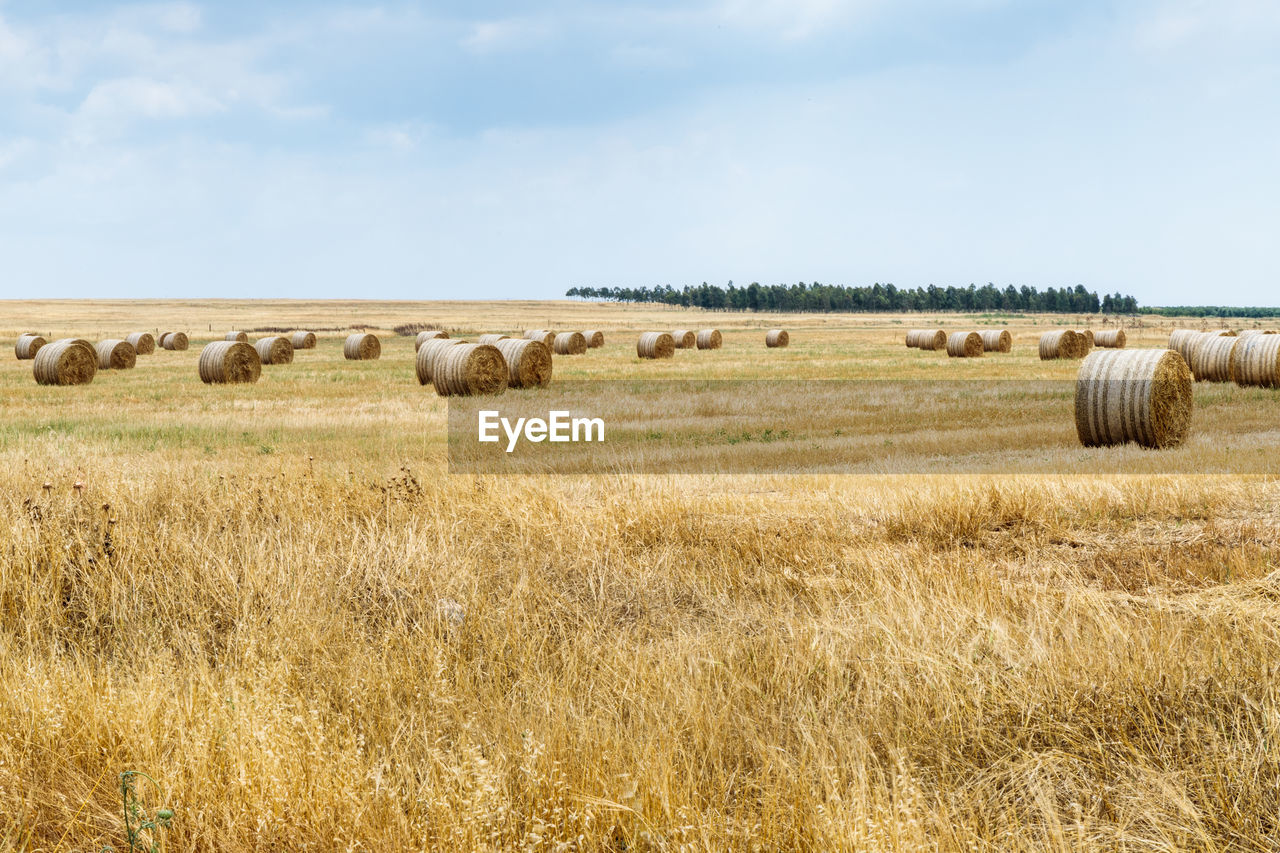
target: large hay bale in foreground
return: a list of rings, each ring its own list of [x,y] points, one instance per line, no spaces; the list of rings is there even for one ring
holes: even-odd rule
[[[538,329],[539,330],[526,330],[522,336],[526,339],[540,340],[549,350],[553,349],[556,334],[554,331]]]
[[[99,369],[133,369],[136,364],[136,351],[133,346],[123,339],[109,339],[99,342],[95,347]]]
[[[1229,382],[1234,381],[1237,346],[1241,343],[1241,338],[1206,335],[1202,335],[1194,344],[1189,365],[1196,381]]]
[[[501,334],[483,334],[478,337],[478,343],[485,345],[495,345],[498,341],[510,339],[509,336]]]
[[[980,334],[974,330],[970,332],[954,332],[948,338],[946,349],[949,357],[973,358],[983,356],[984,352],[983,342]]]
[[[781,328],[767,331],[765,343],[767,348],[782,348],[789,346],[789,333]]]
[[[1179,352],[1187,363],[1190,364],[1192,353],[1196,344],[1202,335],[1221,336],[1235,336],[1234,332],[1228,329],[1221,329],[1204,332],[1196,330],[1179,329],[1170,333],[1169,348]]]
[[[1122,349],[1126,346],[1127,340],[1127,335],[1123,329],[1114,329],[1112,330],[1103,330],[1094,333],[1094,346],[1101,348],[1107,348]]]
[[[445,332],[441,330],[427,330],[418,333],[415,338],[415,351],[421,347],[423,343],[429,340],[442,339],[448,339],[449,335]]]
[[[41,347],[36,354],[33,366],[34,379],[41,385],[78,385],[90,383],[96,374],[98,367],[98,357],[96,349],[86,341],[79,339],[60,339]]]
[[[585,354],[587,347],[586,337],[580,332],[564,332],[556,335],[553,341],[553,350],[556,355],[574,355]]]
[[[294,356],[294,349],[289,338],[281,336],[269,336],[258,340],[254,345],[262,365],[278,365],[292,363]]]
[[[162,340],[162,344],[164,349],[172,351],[186,351],[189,347],[189,340],[187,334],[180,332],[170,332],[165,335]]]
[[[216,341],[206,345],[200,355],[198,363],[198,372],[202,381],[207,384],[246,383],[256,383],[261,376],[261,362],[256,348],[247,343],[236,341]]]
[[[1079,440],[1087,447],[1109,446],[1132,442],[1148,448],[1169,448],[1181,445],[1189,433],[1193,407],[1192,375],[1186,363],[1176,351],[1162,349],[1098,351],[1086,358],[1078,373],[1075,395],[1075,419]]]
[[[38,335],[30,334],[24,334],[18,337],[15,346],[15,354],[18,360],[29,360],[35,358],[38,350],[47,344],[46,339]]]
[[[156,342],[154,338],[150,333],[142,332],[136,332],[128,335],[125,340],[133,346],[137,355],[146,355],[153,354],[156,348]]]
[[[681,329],[670,332],[672,338],[676,349],[691,349],[696,347],[697,334],[693,330]]]
[[[945,349],[948,337],[945,331],[940,329],[915,329],[907,332],[906,346],[932,351]]]
[[[436,359],[442,349],[464,343],[465,341],[446,338],[437,338],[425,340],[418,349],[415,359],[415,370],[417,378],[421,385],[431,384],[433,380],[433,370]]]
[[[604,333],[600,330],[587,330],[582,333],[587,340],[588,348],[599,348],[604,346]]]
[[[639,358],[648,359],[672,358],[676,348],[674,339],[670,333],[662,332],[645,332],[639,336],[637,344],[637,354]]]
[[[317,344],[317,337],[313,332],[301,330],[293,333],[290,337],[290,342],[295,350],[310,349],[314,349]]]
[[[722,336],[719,330],[713,329],[704,329],[697,332],[696,341],[697,349],[702,350],[719,349],[722,345]]]
[[[247,333],[243,331],[232,330],[226,333],[223,340],[232,341],[249,342],[249,338]]]
[[[1000,330],[983,330],[979,331],[985,353],[986,352],[1010,353],[1012,345],[1012,334],[1006,329]]]
[[[494,345],[501,353],[508,367],[508,383],[510,387],[517,388],[544,387],[550,383],[553,369],[552,354],[541,341],[505,338]]]
[[[381,351],[380,341],[374,334],[357,333],[351,335],[346,338],[343,349],[344,357],[349,360],[376,360],[380,357]]]
[[[1280,335],[1253,335],[1239,340],[1235,355],[1234,379],[1238,385],[1272,388],[1280,387]]]
[[[1039,356],[1041,360],[1070,359],[1076,359],[1084,356],[1083,347],[1083,342],[1073,330],[1059,330],[1042,334],[1039,343]]]
[[[443,348],[439,352],[432,370],[432,380],[437,393],[442,396],[466,396],[502,394],[508,386],[508,366],[501,352],[495,346],[465,343]]]

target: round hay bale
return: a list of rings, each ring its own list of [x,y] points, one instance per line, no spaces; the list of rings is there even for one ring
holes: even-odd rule
[[[206,345],[201,353],[198,364],[198,372],[202,381],[207,384],[244,383],[256,383],[261,375],[261,361],[256,348],[247,343],[236,341],[216,341]]]
[[[1237,336],[1242,338],[1263,335],[1273,335],[1280,334],[1274,330],[1266,330],[1253,329],[1249,330],[1240,330]]]
[[[1083,357],[1082,342],[1077,334],[1072,330],[1059,330],[1046,333],[1041,336],[1039,343],[1039,355],[1041,360],[1072,359]]]
[[[1238,385],[1272,388],[1280,387],[1280,335],[1269,334],[1249,336],[1239,340],[1235,356],[1235,370],[1234,379]]]
[[[269,336],[258,340],[254,345],[262,365],[276,365],[292,363],[294,356],[294,349],[289,338],[281,336]]]
[[[290,337],[290,342],[295,350],[306,349],[315,349],[317,342],[316,336],[313,332],[307,331],[296,331]]]
[[[1109,348],[1122,349],[1126,346],[1127,339],[1126,332],[1122,329],[1116,329],[1112,330],[1104,330],[1094,333],[1094,343],[1096,347],[1103,348]]]
[[[1224,336],[1228,337],[1235,336],[1234,332],[1228,329],[1219,329],[1206,332],[1184,329],[1172,331],[1169,341],[1169,348],[1178,352],[1184,359],[1189,364],[1195,346],[1202,335],[1219,336]]]
[[[526,330],[522,336],[526,339],[541,340],[549,350],[553,349],[556,332],[547,330]]]
[[[979,332],[985,352],[1010,353],[1012,345],[1012,334],[1007,330],[983,330]]]
[[[137,355],[144,355],[153,354],[156,348],[156,342],[153,336],[149,333],[143,332],[128,334],[125,340],[133,346]]]
[[[1082,337],[1087,341],[1087,345],[1090,350],[1095,346],[1095,336],[1093,331],[1088,329],[1082,329],[1075,330],[1077,335]]]
[[[505,338],[494,345],[501,353],[507,365],[508,371],[508,385],[513,388],[545,387],[550,383],[552,375],[552,354],[541,341]]]
[[[47,344],[39,349],[35,356],[33,367],[34,378],[40,385],[78,385],[90,383],[94,377],[98,368],[98,357],[96,349],[86,341],[79,339],[61,339]]]
[[[502,354],[497,347],[489,345],[462,343],[440,349],[432,369],[432,380],[437,393],[442,396],[466,396],[502,394],[508,386],[508,366]]]
[[[99,369],[133,369],[136,364],[136,351],[132,345],[125,340],[117,339],[109,339],[100,342],[95,346]]]
[[[556,335],[553,341],[553,350],[556,355],[575,355],[584,354],[587,349],[587,342],[585,336],[580,332],[564,332]]]
[[[1234,381],[1237,347],[1241,342],[1242,338],[1207,335],[1202,335],[1195,343],[1189,365],[1196,381],[1229,382]]]
[[[674,339],[670,333],[662,332],[645,332],[639,336],[637,344],[637,353],[639,358],[647,359],[672,358],[676,348]]]
[[[349,360],[376,360],[380,357],[381,351],[380,341],[375,335],[364,333],[355,333],[346,338],[343,349],[344,357]]]
[[[249,338],[247,333],[243,331],[237,331],[233,330],[226,333],[223,340],[232,341],[248,342]]]
[[[696,347],[697,334],[692,330],[678,329],[670,332],[676,349],[691,349]]]
[[[156,347],[159,349],[164,349],[164,339],[173,332],[166,331],[158,334],[155,338]]]
[[[1079,440],[1087,447],[1109,446],[1132,442],[1148,448],[1171,448],[1182,444],[1190,430],[1193,406],[1192,375],[1186,363],[1176,351],[1163,349],[1097,351],[1085,359],[1078,373],[1075,395],[1075,419]]]
[[[419,348],[415,358],[415,369],[418,380],[422,385],[432,384],[433,379],[433,371],[436,358],[442,349],[464,343],[465,341],[446,338],[437,338],[424,341]]]
[[[15,353],[18,360],[27,360],[34,359],[39,349],[47,344],[46,339],[38,335],[30,334],[24,334],[18,337],[15,346]]]
[[[946,347],[948,337],[944,330],[936,329],[928,330],[916,329],[907,332],[907,346],[927,350],[940,350]]]
[[[427,330],[417,333],[415,340],[415,352],[426,340],[444,339],[448,339],[449,335],[445,332],[441,330]]]
[[[587,330],[582,333],[587,341],[588,348],[599,348],[604,346],[604,335],[602,331],[598,330]]]
[[[711,329],[704,329],[698,331],[696,337],[696,345],[698,350],[719,349],[722,345],[722,336],[719,330]]]
[[[509,336],[501,334],[483,334],[478,337],[478,343],[485,345],[495,345],[498,341],[510,339]]]
[[[780,329],[769,330],[766,334],[766,348],[782,348],[789,346],[789,334],[786,330]]]
[[[164,335],[162,339],[162,344],[164,349],[172,351],[186,351],[189,347],[189,340],[187,334],[180,332],[171,332]]]
[[[948,338],[946,349],[949,357],[972,358],[983,356],[984,352],[982,337],[977,331],[972,332],[954,332]]]

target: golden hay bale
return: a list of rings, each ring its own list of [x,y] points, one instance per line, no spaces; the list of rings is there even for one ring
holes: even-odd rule
[[[35,356],[33,367],[34,378],[40,385],[75,385],[86,384],[92,381],[98,368],[98,357],[96,349],[86,341],[79,339],[61,339],[47,344],[39,349]]]
[[[1095,346],[1095,336],[1093,331],[1088,329],[1076,329],[1076,334],[1086,339],[1088,348],[1091,349]]]
[[[976,332],[954,332],[948,338],[946,348],[949,357],[973,358],[983,356],[984,352],[983,342],[980,333]]]
[[[432,383],[434,364],[439,353],[445,348],[465,343],[459,340],[446,338],[436,338],[424,341],[418,349],[415,359],[415,371],[420,384],[425,385]]]
[[[587,349],[587,342],[585,336],[580,332],[564,332],[556,335],[553,341],[553,350],[556,355],[573,355],[584,354]]]
[[[1113,330],[1103,330],[1094,333],[1094,346],[1101,348],[1109,348],[1122,349],[1126,346],[1127,339],[1126,332],[1122,329],[1115,329]]]
[[[189,340],[187,334],[180,332],[171,332],[165,334],[162,339],[162,345],[164,349],[172,351],[186,351],[189,347]]]
[[[771,348],[780,348],[789,346],[789,333],[781,328],[767,331],[766,338],[766,347]]]
[[[226,333],[223,340],[232,341],[248,342],[249,338],[247,333],[243,331],[237,331],[233,330]]]
[[[676,349],[691,349],[696,347],[697,334],[692,330],[680,329],[670,332]]]
[[[344,357],[349,360],[376,360],[380,357],[381,351],[380,341],[375,335],[363,333],[355,333],[346,338],[343,349]]]
[[[1008,330],[983,330],[978,333],[982,340],[984,351],[989,352],[1010,353],[1012,345],[1012,336]]]
[[[495,345],[498,341],[510,339],[509,336],[501,334],[483,334],[478,337],[478,343],[486,345]]]
[[[554,342],[556,335],[555,331],[543,330],[526,330],[522,337],[526,339],[541,340],[549,350],[553,349]]]
[[[586,339],[589,348],[601,348],[604,344],[604,335],[602,331],[598,330],[587,330],[582,333]]]
[[[133,369],[136,364],[136,351],[133,346],[123,339],[110,339],[99,342],[95,347],[99,369]]]
[[[1238,385],[1272,388],[1280,387],[1280,335],[1251,335],[1239,340],[1235,356],[1235,369],[1234,380]]]
[[[1190,430],[1193,406],[1192,375],[1186,363],[1176,351],[1163,349],[1098,351],[1085,359],[1078,373],[1075,395],[1075,419],[1079,440],[1087,447],[1108,446],[1131,442],[1150,448],[1170,448],[1182,444]]]
[[[124,339],[133,346],[137,355],[144,355],[153,354],[156,348],[156,343],[154,338],[150,333],[141,332],[130,334]]]
[[[550,383],[552,375],[552,354],[541,341],[505,338],[494,345],[501,353],[507,365],[509,386],[515,388],[544,387]]]
[[[444,339],[448,339],[449,335],[445,332],[441,330],[427,330],[417,333],[415,340],[415,352],[426,340]]]
[[[39,349],[47,344],[46,339],[38,335],[30,334],[24,334],[18,337],[15,346],[15,353],[18,360],[27,360],[34,359]]]
[[[235,341],[216,341],[206,345],[201,353],[198,364],[198,372],[201,380],[207,384],[242,383],[256,383],[261,375],[261,362],[257,349],[247,343]]]
[[[1235,380],[1236,348],[1241,342],[1242,338],[1207,335],[1202,335],[1195,343],[1191,351],[1191,358],[1189,365],[1196,381],[1229,382]]]
[[[1079,336],[1072,330],[1060,330],[1046,333],[1041,336],[1039,343],[1039,355],[1041,360],[1068,359],[1082,358],[1084,354],[1082,350],[1083,343]]]
[[[1221,336],[1235,336],[1234,332],[1228,329],[1221,329],[1204,332],[1195,330],[1179,329],[1171,333],[1168,347],[1180,353],[1189,365],[1194,347],[1202,335]]]
[[[696,345],[698,350],[715,349],[719,349],[722,345],[722,335],[718,330],[712,329],[704,329],[698,331],[696,337]]]
[[[258,340],[254,345],[262,365],[276,365],[292,363],[294,356],[294,349],[289,338],[281,336],[269,336]]]
[[[508,366],[502,354],[497,347],[490,345],[461,343],[454,346],[441,348],[432,369],[432,381],[437,393],[442,396],[464,396],[502,394],[508,386]]]
[[[646,359],[672,358],[676,348],[674,339],[670,333],[662,332],[645,332],[639,336],[637,344],[637,354],[639,358]]]
[[[317,336],[312,332],[303,330],[294,332],[290,337],[290,342],[295,350],[306,349],[315,349],[317,342]]]
[[[947,334],[942,329],[933,330],[915,329],[907,332],[907,346],[931,351],[945,349],[947,342]]]
[[[157,349],[164,349],[164,338],[173,332],[165,331],[157,334],[154,339]]]

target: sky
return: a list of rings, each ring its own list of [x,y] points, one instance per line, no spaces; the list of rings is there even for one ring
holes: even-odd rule
[[[603,3],[572,0],[413,3],[247,2],[131,4],[0,0],[0,297],[560,298],[569,287],[792,282],[1068,286],[1136,295],[1143,304],[1280,305],[1280,2],[1269,0],[708,0]]]

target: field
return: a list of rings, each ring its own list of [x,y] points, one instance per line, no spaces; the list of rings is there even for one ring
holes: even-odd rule
[[[448,473],[444,403],[413,377],[413,340],[388,331],[398,323],[430,321],[461,335],[539,327],[606,330],[606,348],[555,360],[556,380],[643,379],[1072,380],[1079,362],[1039,362],[1034,345],[1041,330],[1099,322],[1080,317],[765,316],[572,303],[207,302],[4,302],[4,341],[25,330],[98,339],[140,330],[184,329],[192,349],[140,357],[138,367],[74,388],[37,387],[28,362],[0,358],[0,549],[0,848],[30,851],[127,849],[118,774],[139,769],[162,786],[139,785],[146,809],[173,808],[165,850],[208,850],[1272,850],[1280,830],[1280,698],[1277,693],[1280,393],[1201,384],[1192,440],[1174,452],[1079,448],[1070,420],[1005,421],[968,410],[942,439],[916,433],[906,445],[903,473],[494,475]],[[250,386],[206,387],[195,376],[200,345],[227,329],[322,328],[320,345]],[[1014,353],[967,361],[902,347],[909,326],[1009,327]],[[646,364],[634,357],[636,331],[713,325],[725,331],[725,348]],[[381,361],[345,362],[340,339],[355,325],[383,338]],[[742,470],[778,451],[750,429],[730,450]],[[1147,319],[1128,346],[1162,346],[1177,321]],[[789,328],[790,348],[765,351],[763,329]],[[957,446],[983,473],[950,470]],[[827,430],[833,412],[815,410],[802,421]],[[910,422],[920,398],[903,400],[901,419]]]

